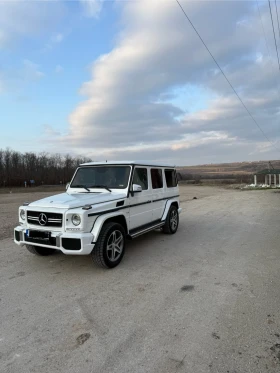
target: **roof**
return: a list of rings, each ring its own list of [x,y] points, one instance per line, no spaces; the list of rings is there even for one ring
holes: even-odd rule
[[[174,168],[175,166],[176,165],[172,165],[163,163],[159,163],[151,161],[107,161],[103,162],[91,162],[82,164],[79,166],[86,166],[105,165],[137,165],[146,166],[165,167]]]
[[[280,174],[280,169],[265,169],[263,170],[262,170],[256,173],[257,175],[264,174]]]

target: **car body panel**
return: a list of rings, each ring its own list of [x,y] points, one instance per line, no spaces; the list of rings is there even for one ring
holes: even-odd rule
[[[15,228],[15,235],[14,242],[21,246],[26,244],[52,248],[69,255],[86,255],[92,251],[104,224],[108,219],[125,220],[128,236],[132,238],[163,225],[167,216],[171,204],[175,203],[179,206],[179,191],[178,184],[174,187],[167,187],[164,175],[162,188],[152,189],[151,168],[161,168],[163,175],[166,168],[173,170],[173,166],[161,165],[145,162],[114,162],[102,163],[92,163],[81,165],[91,167],[100,165],[105,166],[110,164],[131,166],[131,171],[127,188],[123,189],[113,189],[111,192],[103,188],[90,188],[90,192],[79,188],[73,188],[69,186],[66,192],[33,202],[26,206],[21,206],[18,211],[25,210],[25,220],[22,219],[19,212],[19,226]],[[148,178],[148,187],[140,192],[132,191],[134,172],[136,168],[146,168]],[[52,246],[48,240],[39,243],[27,241],[27,235],[29,231],[48,232],[52,240]],[[67,239],[80,240],[79,249],[66,249],[62,243],[63,238]],[[49,226],[53,220],[51,214],[61,214],[61,226]],[[47,225],[39,225],[39,213],[44,213],[47,217]],[[76,213],[80,216],[80,224],[75,226],[72,219]]]

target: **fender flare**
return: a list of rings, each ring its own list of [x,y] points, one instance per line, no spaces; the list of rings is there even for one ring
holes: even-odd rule
[[[167,215],[169,211],[171,205],[175,202],[178,206],[178,209],[180,205],[179,203],[179,199],[177,198],[173,198],[175,199],[171,199],[167,200],[164,210],[161,220],[163,221],[166,220]]]
[[[91,231],[94,237],[94,241],[96,242],[99,236],[101,230],[106,220],[112,218],[121,216],[124,217],[125,220],[128,228],[128,225],[129,227],[127,218],[124,213],[119,212],[119,213],[112,212],[112,213],[105,214],[98,216],[94,223],[93,227]]]

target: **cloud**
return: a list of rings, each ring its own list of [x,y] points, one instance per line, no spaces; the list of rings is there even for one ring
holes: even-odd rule
[[[102,8],[102,0],[79,0],[82,7],[83,12],[84,16],[91,18],[97,18]]]
[[[9,69],[5,69],[5,71],[0,72],[0,93],[13,93],[17,95],[19,101],[23,101],[26,97],[22,90],[27,86],[38,82],[46,76],[38,64],[28,59],[24,59],[19,63],[18,67],[14,67]]]
[[[43,127],[43,132],[44,136],[50,137],[55,136],[59,136],[60,134],[59,132],[55,130],[52,126],[48,124],[44,124]]]
[[[0,49],[13,47],[14,43],[24,38],[37,38],[47,33],[54,28],[64,15],[66,10],[65,5],[61,2],[49,2],[39,1],[35,2],[27,1],[0,1]]]
[[[63,41],[64,37],[65,36],[61,33],[58,33],[54,35],[51,40],[52,40],[53,43],[61,43]]]
[[[145,1],[139,2],[126,2],[121,5],[123,28],[112,51],[99,57],[91,66],[91,79],[82,85],[80,92],[85,98],[69,116],[70,127],[68,136],[63,136],[56,141],[66,142],[74,148],[89,152],[93,147],[100,156],[110,154],[115,157],[140,154],[175,159],[186,164],[185,154],[188,162],[200,163],[193,158],[199,153],[195,149],[209,151],[208,157],[213,160],[219,154],[248,157],[254,154],[256,158],[262,143],[273,155],[274,149],[266,140],[252,121],[216,66],[175,2]],[[225,71],[227,75],[267,134],[273,141],[279,139],[279,73],[273,59],[265,54],[258,14],[252,2],[212,2],[182,2],[184,7],[209,47]],[[191,87],[207,94],[194,111],[183,92]],[[240,149],[239,155],[233,148]],[[265,19],[269,15],[262,13]]]
[[[21,72],[22,77],[24,81],[30,82],[39,80],[45,76],[45,74],[39,69],[39,65],[38,65],[31,61],[27,59],[26,58],[23,62],[23,68]]]
[[[61,33],[54,33],[49,40],[45,45],[43,49],[43,52],[47,52],[51,50],[57,45],[61,43],[64,39],[65,36]]]
[[[57,73],[58,74],[63,72],[64,70],[62,66],[61,65],[57,65],[55,68],[55,73]]]

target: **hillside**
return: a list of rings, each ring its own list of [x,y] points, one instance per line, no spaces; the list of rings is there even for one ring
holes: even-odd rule
[[[193,166],[179,167],[177,172],[181,174],[183,180],[221,179],[230,181],[235,182],[252,182],[253,174],[257,172],[270,167],[268,161],[255,161],[253,162],[236,162],[232,163],[210,164],[201,165]],[[280,160],[269,161],[274,168],[280,168]]]

